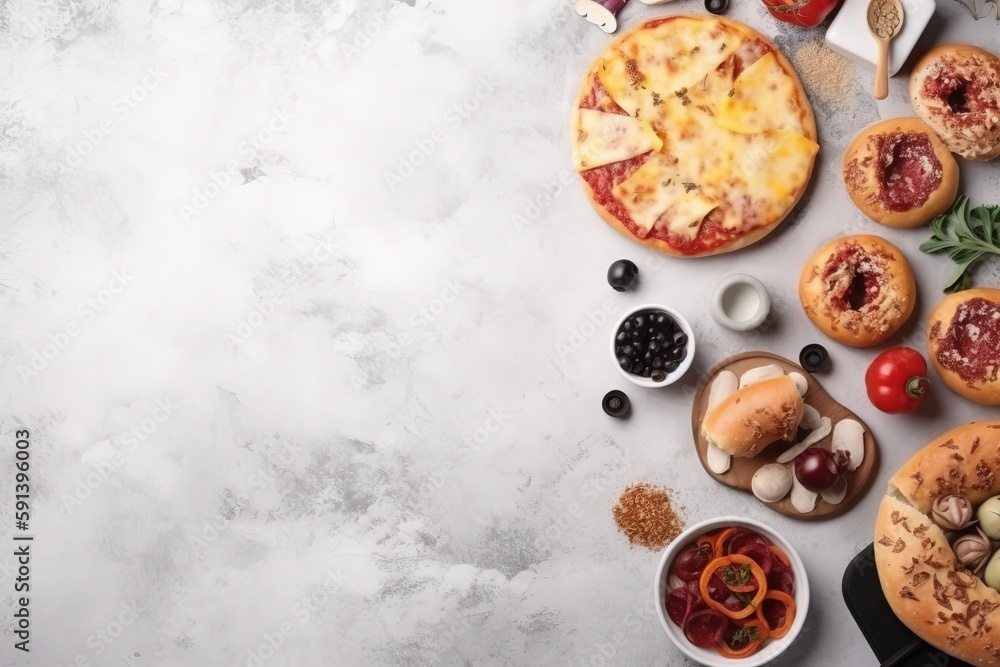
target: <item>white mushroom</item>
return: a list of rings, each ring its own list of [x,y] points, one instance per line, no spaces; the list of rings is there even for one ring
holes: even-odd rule
[[[710,470],[717,474],[723,474],[729,470],[731,463],[731,455],[720,448],[712,442],[709,441],[706,456],[706,460]]]
[[[795,459],[797,456],[810,447],[819,442],[829,435],[832,429],[832,420],[828,417],[823,416],[819,427],[814,430],[799,443],[781,454],[777,459],[777,463],[787,463]]]
[[[820,493],[823,500],[830,504],[835,505],[840,504],[845,498],[847,491],[847,481],[842,475],[833,485]]]
[[[844,419],[838,422],[833,432],[832,441],[832,451],[846,451],[850,456],[849,470],[854,471],[860,466],[864,459],[864,427],[854,419]]]
[[[740,377],[739,389],[764,380],[784,375],[784,370],[778,365],[772,364],[754,368],[747,371]]]
[[[800,395],[804,397],[808,391],[808,380],[801,374],[796,372],[792,372],[788,375],[794,380]]]
[[[707,412],[711,412],[720,402],[732,394],[735,393],[738,387],[738,380],[735,374],[727,369],[719,373],[714,380],[710,391],[708,403]]]
[[[804,403],[803,410],[803,417],[799,425],[800,427],[811,431],[818,429],[821,425],[821,416],[818,410],[812,406]]]
[[[804,514],[812,511],[815,507],[818,495],[802,486],[792,472],[793,483],[790,500],[793,507],[799,512]]]
[[[626,5],[627,0],[575,0],[575,9],[578,14],[599,27],[607,33],[613,33],[617,28],[617,13]]]
[[[786,466],[775,464],[767,464],[758,469],[753,476],[751,484],[752,491],[757,498],[766,503],[777,502],[786,496],[792,488],[792,474]]]

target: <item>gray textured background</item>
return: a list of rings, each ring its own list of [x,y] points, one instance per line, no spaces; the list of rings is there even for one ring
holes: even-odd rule
[[[561,0],[368,2],[160,1],[9,2],[0,7],[4,72],[0,84],[0,387],[4,409],[0,424],[0,539],[10,544],[14,430],[31,430],[33,459],[32,653],[15,653],[7,610],[0,663],[23,665],[365,665],[458,664],[683,665],[655,618],[651,585],[658,554],[629,546],[614,526],[609,509],[626,483],[642,480],[672,487],[687,524],[729,512],[766,520],[798,546],[809,570],[814,598],[804,634],[780,665],[861,665],[875,662],[841,600],[839,579],[849,559],[871,540],[871,523],[884,481],[894,467],[934,433],[987,412],[937,389],[923,413],[905,419],[878,415],[863,398],[861,373],[873,353],[837,347],[825,388],[868,420],[882,444],[884,463],[870,496],[843,518],[809,526],[775,515],[752,498],[715,485],[698,466],[689,435],[689,398],[700,373],[730,352],[763,348],[790,356],[819,337],[798,307],[794,283],[802,262],[824,240],[847,231],[878,231],[902,246],[919,271],[922,318],[937,299],[949,264],[915,251],[928,232],[875,229],[844,196],[837,165],[849,139],[869,121],[909,112],[903,77],[880,107],[870,98],[871,71],[857,67],[846,99],[813,99],[820,125],[821,159],[801,208],[768,240],[736,255],[689,262],[661,258],[609,230],[594,214],[574,179],[567,140],[568,116],[580,77],[608,39]],[[610,321],[630,304],[663,301],[685,312],[698,333],[698,358],[687,384],[659,392],[627,387],[607,356]],[[763,329],[745,336],[718,329],[704,303],[718,279],[736,269],[760,276],[774,298],[774,316]],[[951,0],[942,0],[927,43],[965,38],[997,51],[997,22],[974,20]],[[734,0],[731,15],[771,35],[790,56],[823,34],[777,25],[756,0]],[[624,255],[640,264],[644,283],[637,293],[617,296],[605,284],[606,265]],[[963,164],[963,188],[982,203],[996,203],[997,166]],[[631,393],[635,415],[627,422],[610,421],[599,409],[600,396],[616,386]],[[633,2],[622,13],[623,27],[659,13],[701,11],[700,0],[680,0],[658,9]],[[13,555],[0,556],[0,599],[13,610]],[[903,340],[922,348],[920,329],[910,327]],[[986,269],[978,282],[996,284],[996,272]]]

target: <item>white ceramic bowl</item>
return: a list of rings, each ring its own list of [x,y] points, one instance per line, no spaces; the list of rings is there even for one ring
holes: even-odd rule
[[[735,331],[749,331],[758,327],[764,322],[770,311],[770,300],[767,290],[759,280],[747,274],[733,274],[723,279],[718,285],[714,293],[711,308],[713,319],[721,325]],[[727,295],[732,289],[749,288],[756,293],[758,301],[757,308],[753,315],[745,319],[740,320],[734,319],[726,309]]]
[[[793,643],[804,625],[809,606],[809,588],[805,568],[795,549],[782,537],[762,523],[741,517],[721,517],[701,522],[685,530],[665,550],[659,564],[654,581],[654,600],[662,626],[673,643],[689,658],[709,667],[758,667],[774,659]],[[754,530],[767,538],[788,556],[795,579],[794,595],[796,614],[789,633],[779,639],[768,639],[761,650],[749,657],[740,659],[725,658],[712,649],[699,648],[688,641],[683,632],[667,615],[665,607],[666,595],[669,589],[668,578],[669,567],[676,555],[702,534],[736,526]]]
[[[667,386],[679,380],[689,369],[693,362],[695,354],[695,339],[693,330],[687,320],[677,311],[669,307],[658,304],[645,304],[631,309],[622,315],[616,323],[611,332],[610,349],[612,360],[615,366],[624,377],[635,384],[643,387],[652,388]],[[655,382],[650,379],[624,371],[618,364],[616,350],[617,343],[616,338],[618,332],[625,320],[634,315],[648,311],[661,311],[672,317],[680,328],[688,337],[687,353],[677,369],[667,375],[663,382]]]

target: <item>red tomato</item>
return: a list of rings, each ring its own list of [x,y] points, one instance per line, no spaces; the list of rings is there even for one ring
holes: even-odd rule
[[[884,351],[876,357],[867,370],[865,379],[868,396],[873,405],[881,411],[894,414],[911,412],[918,407],[929,386],[927,378],[927,363],[920,353],[910,348],[899,347]]]
[[[840,0],[762,0],[769,12],[778,20],[805,27],[814,27],[821,23],[839,4]]]

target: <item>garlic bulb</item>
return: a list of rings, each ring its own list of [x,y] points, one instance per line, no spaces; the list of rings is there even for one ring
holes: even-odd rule
[[[956,539],[952,546],[954,552],[959,563],[972,572],[977,573],[989,560],[992,550],[992,544],[989,538],[977,527],[976,532],[963,535]]]
[[[973,509],[971,504],[964,496],[950,495],[937,499],[932,508],[933,517],[938,525],[948,531],[960,530],[970,525],[973,521]]]

